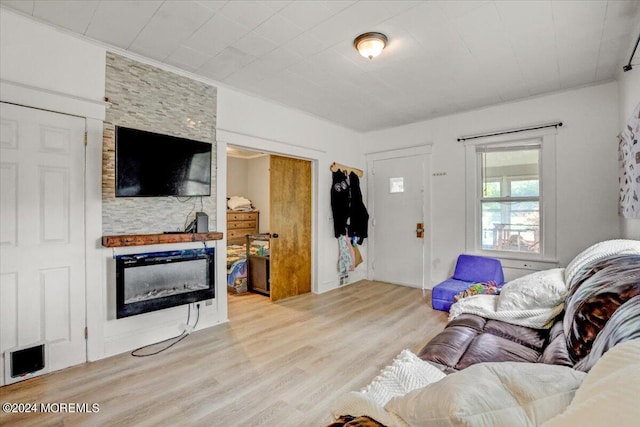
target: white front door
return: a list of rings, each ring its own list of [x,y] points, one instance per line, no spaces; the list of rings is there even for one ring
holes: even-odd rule
[[[49,348],[49,370],[55,370],[86,361],[85,320],[84,161],[85,149],[84,142],[85,122],[82,118],[0,103],[1,128],[0,157],[0,352],[17,346],[21,347],[45,340]],[[2,368],[0,369],[0,384],[6,384]]]
[[[417,224],[425,222],[427,205],[425,201],[427,186],[426,174],[428,167],[427,156],[422,154],[405,156],[389,153],[390,158],[379,158],[385,155],[369,161],[369,166],[373,176],[373,213],[372,217],[373,245],[373,262],[370,268],[370,276],[375,280],[421,288],[425,286],[427,277],[426,246],[427,235],[423,232],[423,237],[418,237],[416,232]]]

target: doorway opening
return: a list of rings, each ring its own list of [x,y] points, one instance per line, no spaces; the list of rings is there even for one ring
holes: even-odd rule
[[[312,204],[311,161],[237,147],[228,146],[227,153],[227,288],[231,307],[237,306],[231,300],[253,294],[263,295],[273,301],[311,292],[311,251],[312,235],[311,212]]]

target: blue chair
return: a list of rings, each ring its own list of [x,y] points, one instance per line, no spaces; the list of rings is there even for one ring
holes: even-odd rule
[[[501,262],[497,259],[482,256],[464,255],[459,255],[453,276],[437,285],[432,290],[432,305],[433,309],[444,311],[448,311],[454,302],[454,296],[463,291],[469,288],[472,284],[493,281],[500,287],[504,282],[504,276]]]

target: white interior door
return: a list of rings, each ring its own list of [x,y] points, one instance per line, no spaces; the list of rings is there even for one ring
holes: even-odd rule
[[[415,287],[423,287],[425,283],[425,238],[418,237],[416,232],[417,224],[425,222],[425,192],[426,156],[414,154],[414,156],[377,159],[370,163],[373,175],[373,262],[371,266],[372,279]]]
[[[84,335],[85,319],[84,186],[84,143],[85,119],[1,103],[0,175],[0,352],[16,346],[27,346],[40,341],[47,341],[49,349],[49,370],[55,370],[86,361],[86,347]],[[0,376],[2,385],[6,379]]]

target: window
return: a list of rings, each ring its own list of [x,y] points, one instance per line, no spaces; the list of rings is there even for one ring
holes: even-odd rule
[[[467,204],[467,251],[496,257],[553,260],[556,254],[555,229],[555,129],[494,137],[485,137],[465,142],[467,177],[466,182]]]
[[[389,177],[390,185],[390,193],[403,193],[404,191],[404,178],[402,177],[391,177],[390,179]]]
[[[496,149],[489,148],[477,150],[481,178],[480,185],[481,240],[482,250],[497,250],[539,253],[540,249],[540,147],[529,147],[525,146]]]

